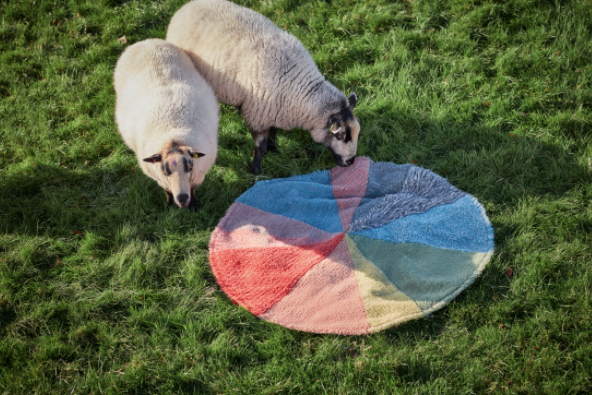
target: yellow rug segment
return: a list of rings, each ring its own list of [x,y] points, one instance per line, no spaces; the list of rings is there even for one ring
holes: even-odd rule
[[[345,235],[350,253],[354,262],[356,277],[366,312],[367,318],[372,331],[379,330],[385,325],[392,325],[399,321],[404,321],[409,319],[414,316],[420,317],[424,314],[415,302],[396,288],[380,269],[365,259],[351,238],[347,234]]]

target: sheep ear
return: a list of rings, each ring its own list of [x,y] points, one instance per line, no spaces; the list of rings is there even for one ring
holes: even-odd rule
[[[204,156],[206,155],[204,153],[194,152],[192,150],[191,155],[191,156],[197,159]]]
[[[352,109],[355,108],[357,101],[357,96],[356,94],[352,92],[348,99],[349,105]]]
[[[143,159],[143,161],[148,162],[153,164],[157,162],[161,162],[162,158],[162,155],[159,153]]]

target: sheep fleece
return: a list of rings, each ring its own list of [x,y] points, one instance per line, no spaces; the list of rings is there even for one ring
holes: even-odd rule
[[[339,111],[346,102],[345,96],[336,88],[324,79],[310,55],[298,39],[280,29],[267,18],[251,10],[223,0],[197,0],[185,4],[172,18],[167,34],[167,40],[187,51],[199,71],[212,86],[219,100],[230,105],[241,106],[244,118],[253,132],[260,132],[272,127],[288,130],[298,127],[311,131],[312,137],[319,142],[325,137],[319,129],[319,122],[325,123],[330,114]]]
[[[124,141],[136,154],[143,172],[158,182],[161,187],[167,188],[160,167],[144,162],[142,159],[160,152],[166,144],[175,141],[207,155],[194,162],[191,178],[191,186],[195,187],[201,184],[207,172],[213,164],[217,156],[218,103],[212,89],[197,71],[188,56],[181,49],[163,40],[151,39],[134,44],[126,49],[117,63],[114,75],[116,95],[116,109],[115,114],[120,133]]]

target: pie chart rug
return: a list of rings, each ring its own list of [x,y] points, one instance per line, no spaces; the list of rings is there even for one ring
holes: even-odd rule
[[[210,242],[210,262],[218,283],[230,298],[263,320],[306,332],[357,335],[380,331],[411,319],[422,317],[444,306],[475,280],[491,258],[494,246],[492,227],[483,207],[476,198],[454,187],[445,179],[425,169],[407,164],[375,163],[364,157],[358,157],[352,166],[287,178],[258,182],[234,202],[212,234]]]

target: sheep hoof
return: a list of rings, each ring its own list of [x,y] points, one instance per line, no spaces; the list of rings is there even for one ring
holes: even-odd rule
[[[172,193],[166,190],[165,189],[166,196],[167,206],[170,206],[174,205],[174,199]]]
[[[261,172],[261,167],[259,166],[252,165],[250,169],[250,173],[251,173],[255,175],[259,175]]]
[[[191,198],[189,203],[187,207],[188,207],[189,210],[193,212],[197,212],[199,209],[199,207],[195,198],[194,192],[192,190],[191,194]]]

